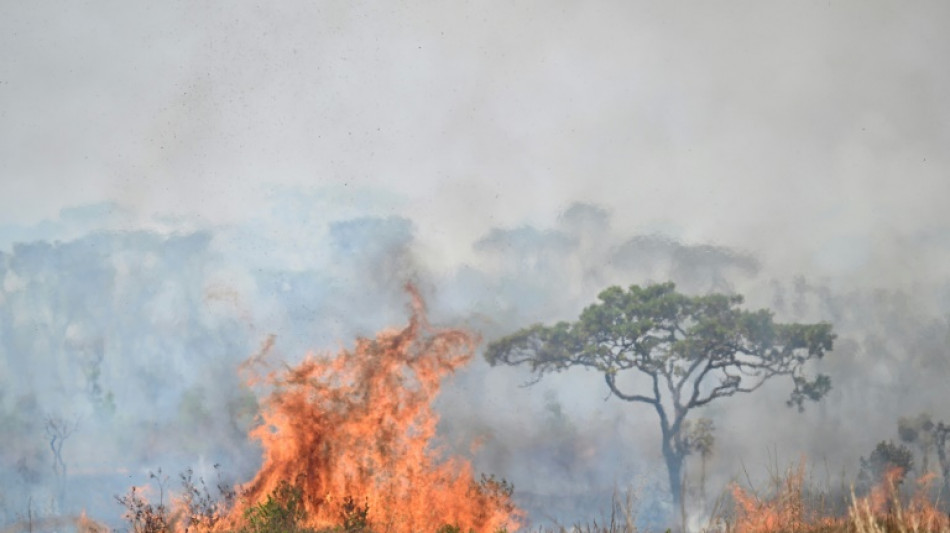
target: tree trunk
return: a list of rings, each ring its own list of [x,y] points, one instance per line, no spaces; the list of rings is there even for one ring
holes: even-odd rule
[[[684,459],[684,455],[675,450],[669,438],[664,438],[663,447],[663,452],[669,478],[669,486],[674,508],[680,510],[683,503],[683,481],[682,472]]]
[[[944,447],[946,443],[940,442],[937,449],[938,455],[938,460],[940,464],[944,488],[945,492],[950,493],[950,461],[949,461]]]
[[[682,521],[681,526],[685,532],[685,511],[683,483],[683,468],[686,455],[685,450],[680,440],[679,432],[681,428],[684,413],[678,411],[672,425],[662,404],[657,403],[653,404],[660,419],[662,449],[669,477],[669,487],[673,505],[673,509],[680,513]]]
[[[936,449],[938,461],[940,465],[944,490],[950,494],[950,458],[947,457],[946,448],[948,437],[950,433],[950,428],[941,422],[937,426],[933,431],[934,441],[934,445]]]
[[[706,477],[707,455],[702,453],[701,458],[700,488],[700,500],[703,512],[705,512],[706,508],[706,494],[705,489]]]

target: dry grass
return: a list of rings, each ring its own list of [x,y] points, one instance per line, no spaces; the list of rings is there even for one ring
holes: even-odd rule
[[[790,469],[771,496],[763,498],[736,485],[731,488],[735,506],[731,517],[719,521],[720,527],[714,529],[728,533],[950,533],[950,520],[930,498],[933,474],[919,478],[915,491],[905,500],[898,489],[905,473],[899,470],[892,470],[864,497],[857,497],[852,490],[850,506],[845,516],[836,516],[808,503],[804,486],[805,470],[803,461],[796,469]]]
[[[855,533],[950,533],[950,517],[938,509],[936,505],[928,498],[930,486],[934,478],[931,473],[920,478],[915,492],[906,504],[901,501],[896,481],[897,474],[889,473],[881,484],[866,498],[858,498],[852,495],[852,504],[849,514],[849,524]]]
[[[639,495],[637,490],[630,488],[622,493],[615,492],[612,499],[609,514],[599,520],[595,520],[585,523],[576,523],[571,527],[559,526],[552,529],[538,528],[537,533],[637,533],[636,525],[637,511],[639,504]]]

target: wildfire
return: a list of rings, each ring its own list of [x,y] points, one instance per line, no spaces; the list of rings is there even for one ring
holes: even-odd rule
[[[768,533],[780,531],[815,531],[832,527],[837,520],[829,517],[823,517],[806,507],[804,495],[805,462],[803,458],[796,470],[789,470],[774,496],[768,499],[762,499],[744,490],[735,483],[732,487],[732,495],[735,502],[735,522],[733,530],[738,533]]]
[[[255,379],[271,390],[262,404],[263,422],[251,434],[264,445],[263,465],[255,477],[240,490],[242,496],[222,525],[228,527],[241,521],[249,509],[289,483],[299,488],[309,527],[330,527],[355,509],[366,509],[366,521],[373,531],[406,532],[434,531],[445,525],[486,533],[519,526],[521,512],[514,507],[505,486],[490,479],[477,482],[468,461],[458,458],[441,459],[432,444],[438,418],[431,406],[443,379],[469,361],[478,340],[471,333],[454,329],[436,329],[428,324],[421,298],[411,287],[412,315],[404,330],[385,330],[372,339],[359,339],[354,349],[323,357],[311,354],[298,366]]]
[[[880,483],[874,487],[866,498],[860,499],[854,498],[850,511],[851,521],[863,531],[874,531],[888,529],[896,529],[908,531],[948,531],[950,524],[948,516],[937,508],[928,496],[931,486],[936,476],[932,473],[927,473],[916,480],[917,488],[908,503],[902,505],[898,489],[906,473],[901,467],[893,467],[885,472]]]
[[[824,515],[818,510],[807,506],[804,494],[805,463],[802,459],[797,470],[788,472],[773,497],[766,499],[761,499],[736,485],[732,485],[732,495],[735,502],[735,512],[734,523],[730,530],[739,533],[770,533],[784,531],[811,533],[834,531],[845,531],[863,533],[884,533],[888,531],[910,532],[927,531],[949,531],[950,525],[947,515],[938,510],[929,497],[929,490],[935,476],[929,473],[917,479],[917,489],[905,504],[902,500],[897,487],[904,478],[906,472],[898,467],[888,469],[866,497],[860,498],[852,495],[848,517]]]

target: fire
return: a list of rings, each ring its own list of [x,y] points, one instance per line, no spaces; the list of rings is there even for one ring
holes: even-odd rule
[[[767,533],[781,531],[815,531],[825,528],[829,528],[835,524],[835,520],[828,517],[822,517],[807,508],[804,495],[805,462],[802,458],[796,470],[789,470],[774,496],[768,499],[762,499],[734,484],[732,488],[732,495],[735,502],[735,523],[732,529],[738,533]]]
[[[947,515],[939,510],[927,495],[936,476],[932,473],[927,473],[916,480],[917,488],[908,503],[902,504],[898,489],[906,473],[901,467],[893,467],[883,474],[883,478],[878,485],[874,487],[866,498],[854,498],[850,511],[850,519],[862,531],[873,531],[896,528],[913,531],[947,531],[950,527],[950,520]]]
[[[885,515],[891,512],[891,503],[893,503],[898,495],[898,488],[905,478],[906,472],[902,467],[896,466],[892,466],[885,471],[879,481],[871,490],[866,499],[869,507],[874,515]]]
[[[905,504],[897,489],[907,473],[899,467],[888,469],[866,497],[859,498],[852,494],[848,517],[825,515],[807,505],[804,491],[805,463],[802,459],[797,470],[789,470],[775,494],[771,498],[762,499],[736,485],[732,485],[732,495],[735,502],[733,527],[726,529],[739,533],[769,533],[783,531],[792,531],[805,533],[835,531],[855,531],[859,533],[883,533],[887,531],[950,531],[950,522],[947,515],[941,512],[929,498],[930,487],[935,477],[932,473],[921,476],[917,481],[917,489]]]
[[[262,467],[253,479],[239,490],[242,496],[221,526],[239,524],[249,509],[289,483],[300,490],[308,527],[321,528],[340,524],[341,517],[364,508],[367,524],[373,531],[406,532],[434,531],[445,525],[486,533],[519,526],[521,514],[510,501],[510,491],[492,479],[477,483],[469,462],[459,458],[442,459],[433,444],[438,417],[431,406],[443,379],[470,361],[478,339],[470,333],[454,329],[436,329],[428,324],[420,296],[410,287],[413,313],[405,329],[382,331],[375,339],[359,338],[353,350],[343,350],[334,356],[319,357],[311,354],[298,366],[256,379],[271,390],[262,404],[263,423],[251,432],[264,449]]]
[[[110,529],[102,524],[88,517],[85,511],[83,510],[77,519],[75,525],[77,533],[107,533]]]

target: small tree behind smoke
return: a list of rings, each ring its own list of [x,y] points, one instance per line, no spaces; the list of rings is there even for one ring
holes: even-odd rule
[[[950,495],[950,456],[948,456],[948,441],[950,441],[950,426],[941,421],[934,426],[932,431],[936,450],[941,469],[945,494]]]
[[[931,451],[936,451],[937,458],[943,483],[943,491],[945,495],[950,495],[950,451],[947,446],[950,442],[950,426],[942,421],[934,422],[928,414],[922,413],[914,417],[901,417],[898,422],[898,433],[902,442],[916,445],[922,457],[921,475],[927,475],[929,465],[928,458]]]
[[[934,433],[935,425],[931,419],[930,415],[926,413],[922,413],[914,417],[901,417],[898,421],[898,434],[901,441],[906,444],[916,447],[921,459],[921,464],[920,468],[921,474],[926,474],[929,470],[929,457],[934,448],[935,435]]]
[[[67,468],[62,456],[62,451],[63,445],[66,439],[71,436],[78,426],[78,420],[70,420],[57,416],[49,416],[46,421],[46,434],[49,439],[49,445],[53,455],[53,470],[57,478],[65,478]]]
[[[64,503],[65,493],[65,482],[67,474],[67,468],[62,456],[62,451],[64,443],[74,432],[78,427],[78,419],[71,420],[58,416],[49,415],[46,420],[46,424],[45,428],[46,434],[49,439],[49,446],[53,456],[53,463],[52,468],[57,481],[58,503],[61,507]]]
[[[686,437],[686,445],[690,454],[694,453],[698,453],[700,457],[700,471],[699,488],[701,501],[705,503],[705,488],[707,461],[712,455],[715,445],[715,426],[711,419],[703,417],[693,421],[688,421],[684,425],[684,430]]]
[[[859,484],[864,490],[868,490],[873,486],[881,483],[887,475],[899,469],[893,476],[893,483],[899,486],[908,472],[913,469],[913,455],[908,447],[888,441],[880,441],[866,459],[861,456],[860,461],[860,469],[858,479]]]

